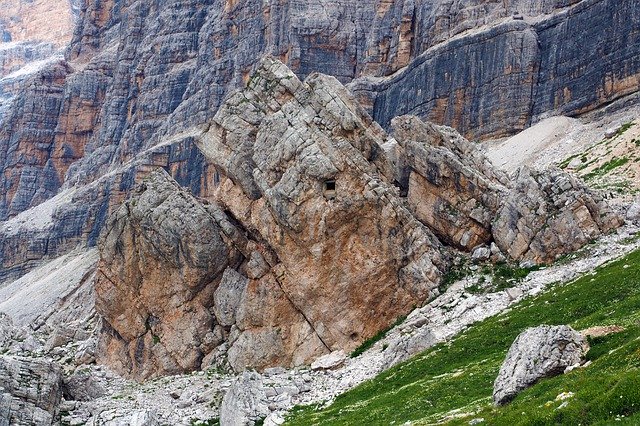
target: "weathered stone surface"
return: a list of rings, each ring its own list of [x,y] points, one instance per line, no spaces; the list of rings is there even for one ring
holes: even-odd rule
[[[236,313],[240,305],[242,296],[245,291],[248,284],[249,280],[241,275],[233,269],[227,268],[224,272],[220,283],[214,294],[214,311],[219,322],[223,326],[230,326],[236,323]]]
[[[58,416],[58,408],[62,395],[62,377],[60,367],[50,361],[17,357],[0,356],[0,388],[2,392],[0,396],[0,423],[8,425],[53,425]]]
[[[100,397],[106,394],[107,390],[103,386],[98,379],[89,372],[84,372],[78,371],[68,377],[65,377],[63,383],[63,393],[66,400],[73,401],[89,401]]]
[[[253,372],[244,372],[225,394],[220,410],[220,422],[222,425],[235,426],[250,426],[263,419],[270,413],[267,404],[267,398],[260,375]]]
[[[314,73],[302,82],[280,61],[265,58],[246,87],[228,98],[210,125],[195,136],[212,172],[213,187],[207,204],[179,187],[164,171],[153,172],[111,217],[101,244],[101,259],[96,287],[98,312],[105,318],[97,359],[132,377],[141,378],[227,364],[235,370],[307,364],[319,356],[336,351],[350,351],[414,307],[437,295],[437,284],[448,263],[441,242],[468,252],[485,243],[482,259],[502,259],[499,247],[514,260],[541,262],[585,245],[590,239],[619,224],[607,205],[573,178],[560,171],[530,172],[523,168],[515,185],[494,168],[478,148],[451,129],[427,124],[413,116],[394,120],[395,138],[386,134],[335,78]],[[419,345],[397,349],[406,354],[418,349]],[[546,237],[546,228],[553,230],[555,241]],[[583,210],[596,219],[585,220]],[[522,243],[521,247],[506,238]]]
[[[221,228],[206,208],[180,188],[164,171],[150,176],[110,219],[104,235],[96,287],[96,310],[107,319],[102,336],[100,355],[102,360],[107,360],[120,371],[145,378],[158,370],[167,373],[197,369],[206,351],[204,336],[213,329],[214,318],[207,305],[215,289],[212,285],[228,265],[237,262],[238,253],[226,243],[221,234]]]
[[[549,263],[561,255],[576,250],[602,234],[618,227],[622,224],[622,220],[604,201],[599,195],[587,188],[581,181],[557,168],[552,168],[542,171],[533,171],[525,166],[518,171],[514,186],[500,208],[492,225],[494,239],[499,248],[513,259],[532,261],[536,263]]]
[[[382,129],[369,118],[337,80],[316,73],[302,82],[279,61],[265,59],[245,90],[232,96],[216,116],[209,130],[201,139],[200,146],[220,175],[220,185],[213,197],[246,228],[256,230],[277,256],[274,267],[277,279],[285,295],[304,316],[329,350],[350,350],[398,317],[413,304],[420,303],[432,296],[443,260],[438,250],[439,244],[427,228],[415,220],[392,184],[395,180],[395,167],[381,147],[388,141]]]
[[[581,363],[583,357],[589,349],[589,345],[581,334],[567,326],[541,326],[528,329],[519,335],[512,345],[494,383],[493,400],[496,405],[503,405],[514,399],[519,392],[533,385],[541,379],[562,374],[566,368]]]
[[[640,224],[640,199],[636,199],[629,207],[626,214],[626,221],[631,223]]]
[[[372,109],[374,118],[386,127],[394,116],[405,114],[417,115],[439,123],[451,125],[470,138],[498,137],[511,134],[550,114],[579,115],[638,90],[639,62],[636,47],[640,34],[635,23],[640,13],[640,8],[634,0],[587,0],[562,4],[549,2],[514,2],[511,6],[533,17],[543,9],[549,12],[558,7],[570,6],[565,13],[547,15],[544,19],[507,20],[481,31],[474,31],[431,48],[411,62],[407,68],[386,80],[355,83],[352,88]],[[497,2],[476,9],[492,12],[501,7]],[[602,51],[603,44],[610,47]],[[448,2],[459,5],[464,2]],[[488,62],[483,58],[494,58]]]
[[[311,365],[311,370],[329,370],[334,369],[341,366],[345,362],[346,358],[346,354],[342,351],[337,351],[323,356],[314,361]]]
[[[2,42],[39,41],[47,41],[59,47],[64,47],[70,40],[73,33],[74,15],[73,5],[78,1],[68,0],[1,0],[0,5],[0,47]]]
[[[506,190],[507,178],[492,166],[478,148],[450,129],[438,128],[415,117],[405,116],[394,119],[392,124],[394,135],[405,151],[401,157],[408,168],[408,200],[412,211],[419,220],[431,227],[439,238],[448,244],[469,251],[480,244],[488,243],[491,239],[491,222],[499,206],[502,195]]]
[[[192,189],[196,195],[210,195],[214,173],[194,146],[193,127],[209,122],[229,92],[247,82],[257,60],[267,52],[281,59],[303,77],[317,71],[335,75],[343,83],[362,77],[384,77],[400,72],[384,81],[366,80],[352,86],[385,126],[394,116],[409,112],[457,127],[466,135],[482,137],[510,133],[545,115],[548,110],[577,114],[609,102],[637,89],[637,3],[629,0],[479,2],[440,0],[387,0],[268,3],[251,0],[233,2],[177,0],[160,3],[136,0],[84,2],[75,34],[64,62],[57,62],[36,73],[19,92],[3,114],[0,136],[0,221],[54,196],[62,188],[91,184],[102,178],[101,189],[87,188],[93,199],[75,199],[66,211],[74,219],[50,228],[33,238],[14,239],[0,249],[0,257],[11,277],[24,273],[42,259],[65,253],[78,244],[96,245],[96,235],[110,206],[117,205],[133,186],[132,176],[150,166],[165,166],[179,183]],[[22,2],[37,7],[61,2]],[[518,11],[525,19],[514,21],[508,17]],[[111,173],[122,174],[129,178],[113,181]],[[609,48],[600,53],[599,39]]]

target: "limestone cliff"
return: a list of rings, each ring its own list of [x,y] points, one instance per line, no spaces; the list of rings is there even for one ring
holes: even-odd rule
[[[162,3],[139,0],[117,1],[85,1],[80,5],[79,22],[64,61],[56,61],[34,75],[29,83],[12,86],[16,99],[5,106],[0,131],[0,221],[10,218],[75,185],[78,192],[96,195],[93,184],[102,188],[88,205],[91,195],[75,197],[83,202],[66,207],[74,221],[38,231],[42,243],[27,262],[6,252],[0,253],[8,275],[21,273],[39,258],[60,254],[60,239],[68,248],[76,244],[95,244],[95,230],[135,181],[135,175],[149,166],[165,166],[177,181],[202,196],[210,194],[212,171],[194,145],[193,128],[211,121],[226,95],[247,82],[257,60],[267,53],[279,58],[302,78],[317,70],[347,83],[385,128],[394,116],[409,113],[458,128],[463,134],[477,138],[509,134],[550,113],[579,114],[618,99],[638,88],[637,20],[639,5],[631,0],[535,1],[378,0],[330,2],[320,5],[313,2],[205,1],[174,0]],[[29,242],[22,240],[13,250],[26,253]],[[95,217],[84,215],[90,209]]]

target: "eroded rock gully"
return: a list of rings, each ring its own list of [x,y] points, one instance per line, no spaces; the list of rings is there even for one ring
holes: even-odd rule
[[[351,351],[366,339],[438,294],[437,287],[448,266],[449,246],[469,252],[478,245],[494,242],[515,260],[548,261],[623,223],[599,197],[561,171],[531,172],[523,168],[515,185],[490,164],[478,148],[449,128],[439,127],[408,116],[394,120],[394,136],[390,136],[368,115],[336,78],[314,73],[302,81],[282,63],[269,57],[262,61],[244,89],[232,94],[196,139],[213,172],[211,177],[215,189],[207,201],[193,196],[162,170],[151,172],[108,220],[100,245],[101,255],[96,284],[96,306],[103,319],[98,358],[124,374],[138,379],[213,366],[229,366],[235,370],[308,364],[318,356],[339,350]],[[522,241],[526,249],[515,251],[513,241]],[[546,232],[556,233],[557,239],[548,240]]]

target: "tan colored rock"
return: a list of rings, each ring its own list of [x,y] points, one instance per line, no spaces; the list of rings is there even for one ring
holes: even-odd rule
[[[225,242],[220,232],[221,228],[204,207],[183,191],[164,172],[151,175],[138,189],[136,194],[117,210],[111,218],[101,243],[101,257],[96,282],[96,309],[106,319],[99,349],[99,361],[108,362],[121,372],[140,377],[146,377],[158,372],[169,373],[197,369],[204,354],[204,336],[214,328],[214,317],[208,308],[217,280],[226,267],[238,259],[238,253]]]
[[[261,368],[272,365],[300,365],[328,351],[305,319],[284,294],[272,271],[268,270],[257,280],[246,276],[249,265],[264,257],[256,252],[259,244],[246,238],[247,232],[231,223],[225,214],[214,205],[205,205],[180,187],[161,169],[149,175],[132,196],[111,217],[101,243],[101,258],[96,284],[96,309],[104,318],[98,350],[98,361],[108,364],[124,375],[140,379],[202,368],[202,363],[219,365],[228,357],[228,364],[239,371],[249,367]]]
[[[404,149],[404,156],[409,175],[408,190],[408,200],[412,211],[418,219],[429,226],[443,242],[463,250],[469,251],[481,244],[488,244],[491,240],[491,223],[505,191],[506,176],[492,166],[478,148],[451,129],[439,128],[416,117],[404,116],[393,120],[394,135]]]
[[[216,116],[211,127],[200,143],[200,147],[222,176],[215,199],[248,229],[255,229],[273,250],[278,262],[274,269],[284,295],[302,312],[322,341],[331,350],[350,350],[404,313],[432,296],[443,264],[438,242],[428,229],[412,216],[392,183],[395,178],[394,166],[381,147],[387,142],[387,135],[364,111],[338,81],[330,77],[314,74],[302,82],[280,62],[266,58],[244,91],[232,96]],[[252,335],[241,339],[249,343],[268,341],[269,335]]]
[[[617,224],[607,205],[568,175],[553,170],[532,174],[523,169],[516,185],[509,182],[476,147],[451,129],[425,123],[414,117],[401,117],[394,122],[394,138],[383,131],[335,78],[314,73],[301,82],[285,65],[268,57],[262,61],[245,89],[230,96],[210,124],[195,139],[209,163],[206,177],[212,180],[211,196],[205,201],[194,197],[162,171],[153,172],[109,219],[101,245],[101,258],[96,286],[96,306],[104,321],[97,358],[125,374],[139,379],[209,366],[229,366],[235,370],[309,364],[318,357],[337,351],[349,352],[411,310],[438,294],[437,286],[448,265],[444,244],[470,252],[479,245],[496,258],[503,252],[515,259],[539,262],[577,248]],[[548,239],[545,226],[549,227],[555,239]],[[399,348],[407,354],[416,348]]]
[[[0,0],[0,36],[3,31],[10,36],[11,41],[42,41],[51,42],[58,47],[64,47],[70,42],[73,31],[74,19],[70,0]]]

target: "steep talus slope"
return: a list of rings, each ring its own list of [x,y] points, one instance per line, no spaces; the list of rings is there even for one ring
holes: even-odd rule
[[[595,107],[633,90],[637,66],[634,59],[637,7],[632,1],[615,5],[607,0],[514,2],[482,1],[338,1],[319,4],[305,1],[262,4],[254,0],[198,2],[179,0],[161,4],[141,0],[85,2],[81,6],[80,21],[64,63],[55,63],[33,78],[45,84],[27,84],[7,110],[0,133],[1,200],[0,219],[7,219],[53,196],[62,188],[84,185],[102,178],[103,190],[89,208],[103,218],[124,191],[130,190],[137,170],[153,164],[167,167],[180,184],[192,188],[197,194],[208,195],[212,174],[190,137],[179,136],[212,119],[227,93],[247,82],[256,60],[266,53],[277,56],[303,77],[316,70],[336,77],[344,83],[363,77],[353,87],[380,123],[388,124],[392,117],[409,111],[443,124],[452,124],[468,135],[483,137],[515,132],[550,110],[575,114]],[[67,238],[70,245],[96,241],[85,237],[101,226],[77,220],[64,238],[54,228],[40,234],[43,241]],[[583,45],[591,52],[589,74],[553,73],[552,59],[580,70]],[[11,259],[3,253],[3,262],[12,277],[29,268],[22,259]],[[578,46],[555,43],[579,26]],[[43,245],[39,257],[60,255],[56,243]],[[609,52],[600,52],[591,42],[607,36]],[[532,92],[553,100],[534,105]],[[513,21],[510,16],[517,11],[525,16],[525,21]],[[595,14],[603,25],[584,24]],[[77,218],[88,207],[75,204]],[[369,80],[364,77],[382,78],[397,72],[386,81]],[[545,80],[544,87],[535,90],[534,82]],[[615,31],[608,31],[607,23],[615,24]],[[109,173],[125,174],[121,180]],[[608,75],[605,86],[599,82]]]
[[[151,172],[109,219],[99,245],[101,258],[96,281],[96,308],[103,318],[99,359],[123,374],[139,379],[215,366],[243,369],[303,365],[325,353],[351,350],[410,311],[439,294],[438,287],[449,263],[449,245],[468,252],[482,244],[495,244],[516,261],[549,262],[620,225],[621,220],[600,197],[558,169],[534,173],[524,168],[516,186],[492,165],[477,147],[449,128],[439,127],[408,115],[395,120],[395,138],[387,134],[366,112],[336,78],[314,73],[301,82],[282,62],[266,57],[251,77],[246,88],[231,95],[196,140],[213,172],[213,188],[207,203],[184,190],[163,171]]]

